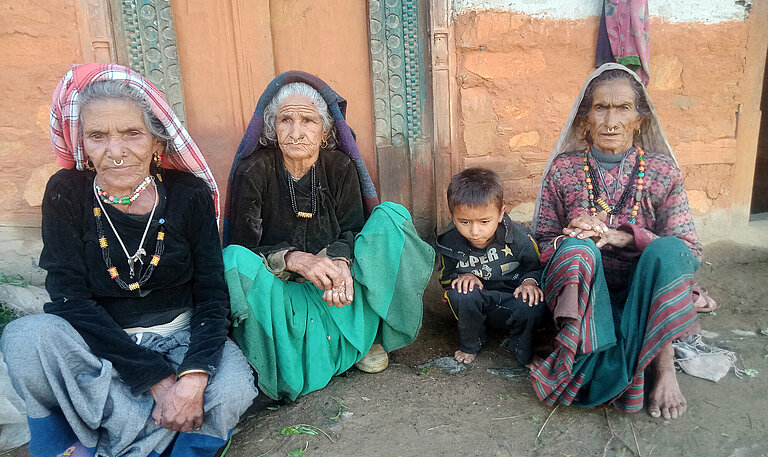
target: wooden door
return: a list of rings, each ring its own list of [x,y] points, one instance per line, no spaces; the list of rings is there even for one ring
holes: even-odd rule
[[[430,61],[428,42],[428,2],[413,0],[369,0],[369,24],[376,153],[381,199],[401,203],[411,211],[416,226],[422,238],[433,236],[435,229],[435,187],[432,133],[431,82],[428,71]]]

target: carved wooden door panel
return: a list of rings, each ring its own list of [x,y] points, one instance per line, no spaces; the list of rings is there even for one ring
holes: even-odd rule
[[[409,208],[413,216],[415,225],[422,236],[433,236],[435,229],[435,189],[432,132],[431,78],[428,73],[430,58],[426,38],[428,34],[428,13],[427,2],[415,0],[369,0],[371,66],[374,106],[375,143],[380,192],[382,199],[398,202]]]
[[[112,0],[110,4],[116,47],[117,60],[120,64],[128,66],[148,79],[163,93],[177,116],[186,123],[183,93],[176,44],[176,37],[173,24],[170,4],[168,0]]]

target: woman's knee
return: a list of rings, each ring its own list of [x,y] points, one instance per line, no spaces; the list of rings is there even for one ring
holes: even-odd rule
[[[6,326],[0,340],[0,348],[6,362],[9,366],[17,360],[21,362],[27,361],[34,357],[42,351],[49,350],[52,346],[56,346],[56,341],[62,338],[72,337],[72,334],[79,336],[67,321],[58,316],[50,314],[34,314],[15,319]]]
[[[646,246],[642,253],[642,257],[647,258],[656,258],[663,259],[678,255],[692,255],[690,248],[679,238],[672,236],[667,236],[665,237],[659,237]]]
[[[222,360],[216,373],[205,392],[206,403],[211,403],[215,405],[207,405],[206,410],[210,409],[216,412],[224,422],[232,422],[232,427],[236,423],[241,414],[249,407],[257,394],[252,370],[246,359],[238,347],[231,340],[226,341],[222,354]]]
[[[591,265],[595,265],[601,261],[601,252],[596,246],[594,241],[588,238],[586,239],[580,239],[573,237],[567,237],[560,243],[554,257],[563,258],[572,258],[587,262]]]

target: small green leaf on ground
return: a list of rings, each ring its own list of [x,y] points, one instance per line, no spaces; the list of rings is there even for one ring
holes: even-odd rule
[[[344,404],[338,399],[334,397],[330,397],[337,403],[338,407],[338,410],[336,415],[332,417],[329,418],[332,420],[336,420],[340,418],[342,414],[343,411],[347,409],[347,406]]]
[[[294,435],[299,434],[318,435],[318,432],[310,427],[296,425],[298,426],[293,426],[285,427],[278,432],[282,435]]]
[[[287,455],[289,456],[287,457],[304,457],[304,453],[308,448],[309,443],[307,441],[304,448],[296,448],[292,450],[288,451]]]
[[[6,284],[16,286],[26,287],[26,286],[30,285],[30,282],[24,279],[21,275],[17,274],[13,275],[7,275],[1,272],[0,273],[0,284]]]

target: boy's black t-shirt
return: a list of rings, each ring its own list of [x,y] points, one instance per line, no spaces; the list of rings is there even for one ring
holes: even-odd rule
[[[497,229],[493,240],[484,248],[476,248],[464,238],[452,223],[435,241],[435,248],[441,258],[440,281],[445,290],[451,288],[451,282],[462,274],[470,273],[481,279],[485,288],[490,290],[507,289],[515,290],[525,279],[532,278],[539,284],[543,270],[540,263],[538,247],[527,228],[513,222],[506,213]]]

